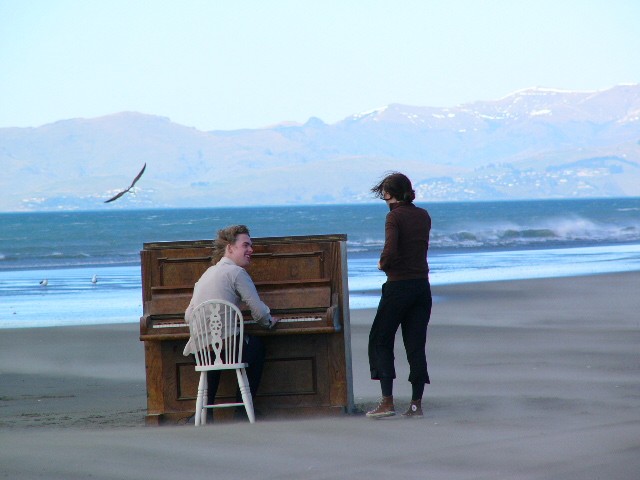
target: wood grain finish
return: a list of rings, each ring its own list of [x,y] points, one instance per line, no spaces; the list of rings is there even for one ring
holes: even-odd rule
[[[346,252],[346,235],[322,235],[317,236],[253,238],[254,253],[248,270],[264,302],[270,306],[273,315],[282,319],[274,330],[266,330],[256,326],[243,305],[247,333],[262,336],[267,350],[262,382],[254,404],[263,417],[338,414],[353,411],[353,404]],[[211,241],[145,243],[141,252],[143,312],[140,322],[140,340],[144,341],[147,384],[147,423],[157,425],[176,422],[193,414],[198,381],[192,357],[183,357],[182,352],[189,335],[188,328],[184,322],[184,312],[191,298],[194,284],[211,264]],[[218,401],[228,401],[235,396],[235,381],[224,374],[218,392]],[[215,414],[230,415],[223,409],[217,409]]]

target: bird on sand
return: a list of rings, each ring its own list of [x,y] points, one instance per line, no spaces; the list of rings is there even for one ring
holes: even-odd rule
[[[146,168],[146,162],[143,167],[136,177],[134,179],[129,187],[122,191],[117,194],[111,198],[105,201],[104,203],[109,203],[114,201],[121,197],[130,191],[143,174]]]
[[[48,280],[46,279],[44,279],[40,281],[39,284],[43,286],[47,286],[48,284]]]
[[[91,279],[91,283],[96,284],[98,280],[97,275],[96,276],[95,273]]]

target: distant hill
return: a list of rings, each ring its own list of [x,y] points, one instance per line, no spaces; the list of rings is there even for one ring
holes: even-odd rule
[[[640,196],[640,85],[625,85],[598,92],[572,92],[538,88],[523,90],[494,101],[477,102],[450,108],[417,107],[396,104],[354,115],[330,125],[314,117],[302,125],[280,125],[266,128],[206,132],[176,124],[166,118],[127,111],[99,118],[63,120],[36,128],[0,128],[0,186],[4,194],[0,200],[0,211],[35,211],[86,209],[189,207],[370,202],[369,188],[388,170],[405,171],[414,181],[419,201],[437,201]],[[127,186],[145,162],[148,168],[132,192],[106,206],[103,201]]]

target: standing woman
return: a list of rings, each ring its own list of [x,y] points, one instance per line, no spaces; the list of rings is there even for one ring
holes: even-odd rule
[[[371,189],[375,196],[385,200],[390,210],[385,220],[385,242],[378,266],[388,277],[382,288],[382,296],[370,332],[368,348],[371,378],[381,382],[382,399],[379,405],[365,415],[371,418],[381,418],[395,415],[393,396],[393,381],[396,376],[394,361],[394,346],[395,334],[400,326],[410,371],[409,380],[412,386],[412,400],[404,416],[418,418],[423,416],[421,402],[425,385],[430,383],[425,352],[427,331],[432,305],[432,298],[428,275],[427,253],[431,226],[431,219],[427,211],[414,205],[415,194],[410,180],[404,174],[396,172],[388,175]]]

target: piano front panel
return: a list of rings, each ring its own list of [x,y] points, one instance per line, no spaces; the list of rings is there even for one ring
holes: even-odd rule
[[[308,355],[299,357],[277,359],[273,358],[266,361],[266,372],[263,376],[264,381],[258,394],[263,396],[268,395],[290,396],[299,395],[317,395],[319,391],[317,379],[317,362],[315,358]]]
[[[277,284],[272,284],[260,283],[256,284],[256,288],[262,301],[274,312],[281,310],[312,309],[328,309],[331,305],[331,286],[328,280],[314,283],[308,282],[297,283],[289,282],[284,282]]]
[[[187,307],[191,299],[193,289],[189,288],[186,292],[183,291],[167,290],[160,292],[154,290],[150,301],[145,302],[145,310],[148,315],[171,315],[183,317]]]
[[[324,271],[324,251],[281,253],[258,253],[259,247],[256,246],[250,265],[247,269],[255,283],[277,280],[280,281],[297,280],[321,279],[325,278]]]
[[[193,285],[211,265],[211,256],[189,258],[171,257],[166,257],[157,259],[160,273],[159,286],[172,286]]]

